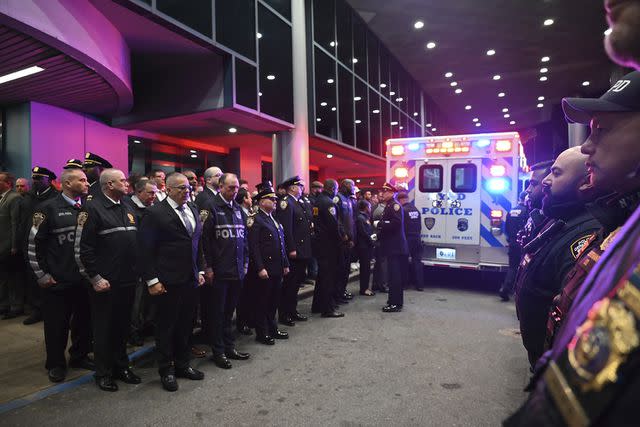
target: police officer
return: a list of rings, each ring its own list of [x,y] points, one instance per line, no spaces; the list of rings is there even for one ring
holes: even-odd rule
[[[272,188],[264,188],[255,198],[259,206],[258,212],[248,218],[247,222],[250,260],[249,265],[248,280],[251,284],[253,300],[254,325],[256,330],[256,341],[268,345],[273,345],[276,339],[288,339],[288,333],[278,330],[275,317],[279,302],[283,277],[291,273],[289,269],[289,259],[287,255],[284,228],[273,216],[277,201],[276,195]]]
[[[204,225],[203,246],[207,268],[206,275],[209,281],[213,280],[211,300],[202,300],[203,304],[210,304],[211,323],[208,327],[213,354],[212,361],[220,368],[229,369],[233,366],[228,359],[245,360],[250,357],[249,353],[237,352],[232,326],[233,313],[236,309],[242,290],[244,278],[247,272],[249,259],[245,229],[246,219],[242,210],[235,200],[239,187],[237,175],[226,173],[220,177],[220,191],[209,204],[210,212]]]
[[[582,247],[598,226],[596,220],[587,212],[578,190],[586,181],[586,156],[580,153],[580,147],[573,147],[561,153],[552,166],[551,172],[543,181],[545,192],[543,203],[543,212],[551,221],[523,250],[524,255],[521,262],[517,276],[516,293],[516,305],[523,343],[527,351],[532,368],[543,352],[548,314],[553,298],[558,292],[568,271],[573,267]]]
[[[360,266],[359,271],[360,295],[367,296],[371,296],[375,295],[370,288],[370,266],[373,254],[375,231],[371,223],[371,206],[369,202],[361,199],[358,203],[358,214],[356,218],[356,229],[357,235],[356,239],[357,243],[355,248]]]
[[[346,179],[341,182],[339,191],[334,199],[337,209],[338,219],[347,238],[340,247],[340,253],[339,264],[336,278],[337,282],[336,288],[335,301],[340,304],[346,304],[353,296],[346,289],[350,273],[351,252],[355,245],[356,230],[355,225],[355,214],[357,210],[354,206],[352,199],[354,192],[354,180]]]
[[[294,321],[306,321],[307,317],[297,312],[298,290],[305,277],[307,264],[312,255],[311,241],[312,225],[312,212],[303,197],[304,183],[298,175],[287,180],[281,184],[287,189],[287,195],[279,200],[275,214],[275,218],[282,224],[284,232],[286,250],[290,272],[284,279],[278,313],[280,323],[290,326],[295,325]]]
[[[99,179],[100,176],[105,169],[113,168],[112,164],[107,160],[100,156],[90,152],[86,152],[83,167],[90,184],[89,194],[94,197],[100,194],[101,190]]]
[[[402,270],[405,260],[409,253],[405,232],[403,208],[396,198],[397,189],[388,182],[382,186],[381,196],[386,205],[382,216],[377,225],[378,230],[377,234],[380,245],[380,252],[387,259],[388,269],[389,297],[386,306],[382,309],[385,313],[402,311],[403,305]]]
[[[544,161],[531,166],[531,177],[528,185],[525,191],[528,194],[526,199],[529,212],[529,216],[524,227],[520,231],[517,235],[516,239],[519,246],[523,247],[531,241],[549,221],[542,212],[542,201],[544,196],[542,182],[545,177],[550,173],[550,168],[554,161]]]
[[[32,218],[32,225],[29,235],[29,263],[39,285],[43,290],[43,310],[45,343],[47,356],[45,365],[51,382],[61,382],[66,378],[67,365],[64,353],[67,347],[68,336],[70,330],[72,343],[70,350],[69,366],[76,368],[95,369],[95,364],[86,356],[91,350],[91,321],[89,305],[88,283],[81,274],[75,261],[74,245],[77,219],[81,206],[81,197],[88,193],[88,180],[81,168],[70,168],[64,170],[61,176],[62,193],[38,206]]]
[[[405,280],[402,280],[407,287],[409,283],[410,271],[415,281],[415,289],[418,291],[423,291],[423,285],[422,244],[421,237],[422,221],[420,211],[416,208],[414,204],[409,202],[408,194],[405,191],[398,194],[397,200],[402,206],[404,214],[404,228],[408,246],[410,259],[407,259],[408,263],[407,268],[403,269]]]
[[[338,183],[332,179],[327,179],[324,184],[324,190],[317,197],[313,212],[315,231],[313,244],[318,263],[318,276],[314,290],[312,313],[321,313],[321,317],[332,318],[344,317],[344,313],[336,311],[336,304],[334,299],[336,284],[337,270],[340,254],[340,247],[348,240],[338,219],[336,206],[334,202],[338,189]]]
[[[89,293],[93,323],[94,355],[96,366],[95,382],[102,391],[116,392],[118,388],[114,378],[129,384],[137,384],[142,381],[129,367],[129,361],[126,349],[132,307],[138,276],[136,271],[137,257],[137,223],[134,213],[121,201],[128,189],[128,183],[123,172],[116,169],[105,169],[100,176],[101,191],[95,196],[88,197],[78,217],[74,249],[77,263],[81,273],[92,284]]]
[[[527,192],[522,192],[519,197],[518,203],[507,215],[505,226],[505,230],[508,241],[508,251],[509,267],[504,280],[499,291],[499,295],[503,301],[508,301],[510,295],[513,291],[517,269],[520,261],[522,248],[517,240],[517,234],[525,225],[529,215],[528,207],[525,202]]]

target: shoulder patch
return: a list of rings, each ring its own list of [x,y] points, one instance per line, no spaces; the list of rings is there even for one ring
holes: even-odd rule
[[[85,211],[78,213],[78,215],[77,222],[80,227],[84,226],[88,218],[88,213]]]
[[[340,199],[338,196],[335,196],[332,200],[335,204],[339,203]]]
[[[249,216],[247,219],[247,227],[251,228],[253,226],[255,219],[254,221],[254,216]]]
[[[336,214],[336,208],[334,206],[330,206],[328,210],[331,215],[335,216]]]
[[[285,209],[287,208],[288,204],[286,200],[281,200],[279,204],[280,209],[284,210]]]
[[[400,206],[399,204],[395,204],[394,203],[393,208],[395,211],[399,211],[400,210]]]
[[[583,236],[575,240],[570,246],[570,252],[574,259],[577,259],[585,248],[587,247],[590,242],[590,238],[592,237],[592,234],[588,234],[590,235]]]
[[[33,223],[34,228],[38,228],[42,223],[45,219],[45,215],[44,214],[40,212],[35,212],[32,219]]]
[[[589,247],[592,242],[597,238],[597,233],[594,233],[590,235],[585,243],[580,250],[577,256],[577,258],[581,257],[586,251]]]
[[[206,222],[206,221],[209,216],[209,211],[205,209],[201,210],[200,210],[199,214],[201,222],[203,223]]]

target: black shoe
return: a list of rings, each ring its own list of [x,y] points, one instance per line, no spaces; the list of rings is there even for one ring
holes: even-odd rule
[[[105,376],[103,377],[96,377],[95,379],[96,383],[101,390],[110,392],[114,392],[118,391],[118,387],[117,385],[111,376]]]
[[[84,356],[84,357],[78,359],[72,360],[70,360],[69,365],[72,368],[79,369],[83,369],[93,371],[96,369],[94,361],[89,358],[88,356]]]
[[[291,327],[295,326],[295,322],[293,321],[291,317],[287,316],[288,317],[280,317],[279,319],[279,323]]]
[[[182,369],[175,369],[175,377],[186,378],[190,380],[204,380],[204,373],[198,370],[197,370],[190,366]]]
[[[419,292],[423,292],[425,290],[421,287],[416,287],[415,290]]]
[[[238,350],[234,349],[232,350],[225,353],[225,354],[227,358],[235,360],[246,360],[250,358],[250,354],[237,351]]]
[[[305,316],[297,312],[296,312],[292,318],[292,320],[297,321],[306,321],[308,320],[307,316]]]
[[[33,311],[27,318],[23,320],[23,325],[31,325],[39,322],[43,320],[42,315],[40,311]]]
[[[277,331],[273,334],[273,338],[276,339],[289,339],[289,335],[288,333],[284,331],[276,330]]]
[[[321,314],[321,317],[326,318],[339,318],[344,317],[344,313],[333,311],[332,312],[328,312],[324,313]]]
[[[310,279],[306,279],[303,283],[303,284],[314,285],[315,283],[315,279],[314,279],[308,278]]]
[[[178,390],[178,384],[176,379],[176,375],[171,374],[161,375],[161,382],[164,389],[170,392],[174,392]]]
[[[253,335],[253,331],[247,326],[242,326],[237,329],[240,334],[249,336],[252,335]]]
[[[259,336],[257,335],[256,337],[256,341],[263,344],[268,345],[274,345],[275,343],[275,339],[272,337],[267,335],[265,336]]]
[[[344,305],[349,304],[349,300],[345,298],[340,297],[336,299],[336,303],[342,305]]]
[[[65,380],[67,371],[64,367],[55,367],[53,368],[48,370],[48,377],[50,381],[54,383],[58,383],[63,381]]]
[[[350,300],[353,299],[353,294],[352,294],[349,292],[345,292],[343,295],[344,299]]]
[[[389,291],[390,290],[386,287],[382,287],[379,291],[379,292],[384,293],[388,293]]]
[[[499,295],[501,299],[501,301],[506,302],[510,301],[509,300],[509,294],[505,292],[500,292]]]
[[[23,314],[23,311],[9,311],[2,316],[2,320],[7,320],[15,318]]]
[[[120,369],[122,370],[118,370],[116,374],[116,378],[128,384],[140,384],[141,382],[141,378],[135,374],[132,370],[128,369]]]
[[[224,354],[217,354],[219,355],[214,354],[211,358],[211,360],[220,368],[225,369],[229,369],[233,368],[231,363]]]
[[[390,304],[382,308],[382,311],[386,313],[397,312],[401,312],[402,310],[402,306]]]

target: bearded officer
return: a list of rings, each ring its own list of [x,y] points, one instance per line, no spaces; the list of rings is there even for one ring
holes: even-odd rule
[[[113,168],[112,164],[107,160],[95,153],[87,152],[83,163],[84,170],[90,185],[89,194],[93,197],[100,194],[101,190],[99,179],[104,170],[107,169]]]

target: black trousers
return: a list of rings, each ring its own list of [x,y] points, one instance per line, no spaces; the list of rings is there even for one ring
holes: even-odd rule
[[[140,283],[136,283],[136,287],[133,306],[132,305],[131,328],[131,334],[141,338],[145,336],[145,331],[151,325],[155,326],[155,321],[156,317],[154,299],[150,296],[146,283]]]
[[[521,248],[517,243],[513,243],[513,245],[509,245],[508,253],[509,265],[506,275],[500,289],[500,293],[505,295],[509,295],[513,293],[517,274],[518,267],[521,259]]]
[[[280,300],[278,313],[280,317],[293,316],[297,313],[298,292],[300,285],[305,278],[308,261],[307,259],[289,259],[290,267],[290,271],[283,279],[281,296]]]
[[[252,313],[253,309],[253,302],[252,287],[250,286],[248,280],[244,284],[238,300],[236,311],[236,327],[241,328],[242,326],[246,326],[253,327],[253,317]]]
[[[190,358],[190,338],[197,301],[198,289],[193,282],[180,285],[166,285],[167,292],[161,295],[150,297],[155,300],[156,308],[156,350],[158,354],[158,366],[160,375],[166,375],[172,368],[172,362],[176,369],[182,369],[189,366]]]
[[[369,289],[371,268],[371,261],[373,253],[373,248],[358,248],[357,251],[358,259],[360,267],[359,266],[359,271],[360,293],[362,293]]]
[[[96,377],[102,377],[114,374],[115,369],[126,369],[130,365],[126,349],[130,322],[130,315],[135,295],[135,283],[125,284],[117,284],[111,283],[111,290],[104,292],[96,293],[93,289],[89,290],[94,340],[94,356],[96,367]]]
[[[344,294],[345,294],[350,272],[351,252],[349,248],[345,246],[340,246],[338,265],[335,278],[336,282],[334,298],[337,299],[343,298]]]
[[[0,259],[0,309],[8,311],[18,312],[24,310],[24,289],[25,285],[24,280],[24,265],[21,255],[8,255]]]
[[[374,254],[376,261],[374,266],[373,277],[373,282],[372,286],[373,290],[381,290],[384,288],[388,287],[387,276],[388,269],[387,266],[387,261],[385,257],[379,247],[375,247]]]
[[[336,285],[336,273],[339,266],[339,251],[333,250],[318,254],[318,277],[315,285],[312,306],[312,313],[326,313],[334,311],[336,307],[334,298]]]
[[[235,348],[235,338],[232,326],[233,314],[237,306],[240,295],[244,284],[241,280],[225,279],[214,279],[212,297],[209,308],[211,317],[210,334],[210,339],[212,350],[215,355],[220,355]]]
[[[535,364],[544,352],[544,348],[546,336],[549,311],[552,302],[552,298],[540,296],[533,294],[526,289],[522,289],[519,295],[516,308],[518,317],[520,324],[520,328],[523,344],[528,353],[528,357],[531,367],[535,367]]]
[[[44,332],[46,352],[46,369],[51,369],[57,367],[66,367],[65,351],[67,347],[69,332],[71,333],[70,361],[77,360],[86,357],[91,350],[91,320],[88,283],[75,283],[63,289],[50,288],[43,290],[44,301],[42,311],[44,322]]]
[[[408,243],[410,257],[405,258],[406,263],[403,269],[403,281],[406,289],[411,283],[417,288],[424,288],[423,271],[423,266],[421,261],[422,253],[422,244],[420,240],[410,240]]]
[[[389,284],[388,304],[402,306],[403,304],[402,270],[406,262],[406,255],[391,255],[386,257],[387,261],[388,278],[387,281]]]
[[[279,305],[282,289],[283,278],[279,276],[269,276],[268,280],[257,277],[252,278],[252,286],[254,301],[253,314],[254,312],[254,323],[257,336],[264,336],[268,335],[273,336],[277,330],[276,313]]]

